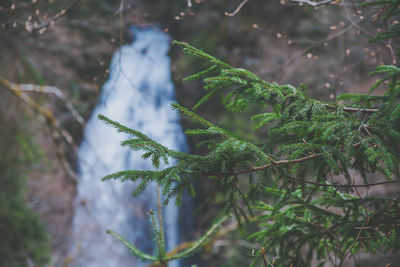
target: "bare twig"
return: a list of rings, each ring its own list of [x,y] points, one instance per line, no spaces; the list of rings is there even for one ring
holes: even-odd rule
[[[225,15],[231,17],[235,16],[248,1],[249,0],[244,0],[244,1],[240,3],[240,4],[232,13],[226,12],[225,11]]]
[[[232,175],[238,175],[247,173],[251,173],[260,170],[267,169],[274,166],[291,164],[296,163],[298,163],[310,160],[321,156],[321,154],[313,154],[308,156],[296,159],[290,160],[285,160],[273,161],[272,163],[264,165],[257,167],[251,167],[250,169],[233,173]]]
[[[60,10],[59,12],[45,21],[39,24],[33,24],[29,21],[28,20],[25,24],[25,29],[30,32],[41,30],[47,28],[48,26],[52,26],[55,22],[56,21],[68,13],[80,0],[74,0],[71,5],[65,9]]]
[[[348,249],[345,254],[341,259],[338,266],[341,267],[343,265],[344,261],[347,257],[348,255],[355,245],[359,240],[361,234],[363,230],[369,219],[368,217],[364,222],[355,239]]]
[[[358,23],[362,21],[362,19],[358,22],[355,22],[351,17],[349,12],[347,8],[344,8],[347,20],[356,28],[362,32],[363,32],[368,36],[370,37],[375,36],[369,32],[365,29],[359,25],[360,24]]]
[[[10,83],[11,87],[17,88],[21,91],[26,92],[33,92],[50,94],[54,94],[58,99],[62,101],[75,119],[76,121],[82,125],[84,124],[84,120],[83,118],[76,109],[71,102],[59,88],[52,86],[43,86],[31,84],[16,84]]]
[[[397,64],[397,59],[396,52],[395,54],[392,44],[393,40],[394,39],[390,38],[387,43],[386,46],[388,49],[391,55],[392,59],[392,64],[395,65]]]
[[[22,90],[19,85],[10,82],[4,78],[0,77],[0,84],[5,88],[9,90],[26,104],[30,108],[44,117],[50,130],[52,138],[57,148],[59,143],[60,136],[64,139],[66,143],[70,145],[76,155],[76,148],[77,147],[71,135],[65,130],[61,124],[55,117],[51,111],[41,106],[37,103]],[[72,182],[76,183],[77,179],[77,176],[73,169],[70,165],[67,160],[64,152],[62,149],[57,149],[57,155],[59,160],[65,170],[72,181]]]
[[[343,107],[343,110],[349,112],[360,112],[369,113],[373,113],[377,111],[378,111],[378,109],[364,108],[359,108],[347,107]]]
[[[266,74],[277,70],[282,68],[296,60],[298,58],[307,53],[313,49],[336,38],[341,36],[348,32],[354,27],[353,25],[349,25],[349,26],[342,30],[334,34],[329,36],[325,39],[313,42],[307,47],[292,56],[284,61],[283,63],[271,69],[262,70],[257,73],[261,74]]]
[[[304,0],[291,0],[291,2],[296,2],[302,4],[307,4],[312,6],[315,7],[323,5],[332,3],[336,3],[340,1],[332,0],[327,0],[316,2],[318,1]]]

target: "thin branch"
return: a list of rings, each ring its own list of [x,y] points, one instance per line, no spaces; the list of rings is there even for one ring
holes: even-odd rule
[[[231,17],[235,16],[248,1],[249,0],[243,0],[245,1],[241,2],[239,6],[231,13],[225,12],[225,15]]]
[[[85,120],[83,118],[76,109],[71,102],[59,88],[52,86],[43,86],[31,84],[18,84],[10,83],[11,87],[17,88],[21,91],[26,92],[35,92],[40,93],[53,94],[64,103],[67,108],[75,119],[79,124],[84,125]],[[1,76],[0,79],[2,79]]]
[[[257,74],[265,74],[273,72],[283,68],[296,60],[303,55],[304,55],[315,48],[319,46],[329,42],[345,34],[354,28],[357,28],[358,24],[361,20],[357,21],[352,21],[347,27],[342,30],[335,33],[322,40],[315,41],[311,41],[309,46],[302,50],[298,52],[284,61],[284,62],[274,67],[269,69],[265,69],[257,72]],[[331,3],[336,5],[337,0]],[[369,15],[365,16],[368,17]]]
[[[300,4],[307,4],[312,6],[315,7],[323,5],[332,3],[336,3],[340,1],[332,0],[327,0],[316,2],[317,1],[305,0],[291,0],[291,2],[296,2]]]
[[[393,40],[391,37],[386,45],[386,46],[388,49],[391,55],[392,59],[392,64],[395,65],[397,64],[397,57],[395,52],[394,51],[393,46],[392,44]]]
[[[363,224],[357,235],[357,236],[346,252],[344,256],[341,259],[338,266],[341,267],[343,265],[344,261],[347,257],[348,255],[355,245],[359,240],[361,234],[365,226],[369,220],[369,218],[367,218],[363,223]]]
[[[365,187],[369,187],[383,185],[387,184],[400,183],[400,180],[386,181],[374,183],[364,184],[328,184],[318,183],[306,180],[303,180],[296,177],[291,176],[287,174],[284,175],[289,178],[294,180],[298,180],[304,182],[304,183],[322,187],[327,187],[346,188],[351,188],[355,187],[358,188]]]
[[[251,173],[257,171],[270,168],[271,167],[281,165],[285,165],[289,164],[298,163],[310,160],[321,156],[321,154],[313,154],[308,156],[296,159],[290,160],[283,160],[275,161],[269,164],[264,165],[257,167],[253,167],[248,170],[241,171],[230,174],[232,175],[238,175],[247,173]]]
[[[366,226],[362,227],[364,229],[372,229],[379,228],[390,227],[392,228],[400,226],[400,224],[391,224],[389,225],[382,225]],[[355,228],[353,229],[357,229],[358,230],[362,228],[360,227],[353,227]]]
[[[271,69],[262,70],[257,73],[262,74],[266,74],[277,70],[282,68],[296,60],[298,58],[307,53],[313,49],[345,34],[351,30],[354,26],[353,25],[349,25],[344,29],[334,34],[333,34],[322,40],[317,41],[313,42],[307,47],[304,49],[298,52],[289,58],[284,61],[283,63],[276,66]]]
[[[157,200],[158,218],[159,228],[161,243],[162,247],[160,249],[159,253],[160,261],[164,261],[165,253],[165,240],[163,223],[162,206],[161,202],[160,187],[161,186],[157,185]]]
[[[362,32],[364,32],[367,36],[371,37],[375,36],[369,32],[358,24],[358,23],[362,21],[362,19],[359,20],[359,22],[355,22],[351,17],[347,8],[344,8],[347,20],[356,28]]]
[[[355,187],[356,188],[365,187],[369,187],[381,185],[397,183],[400,183],[399,179],[394,181],[388,181],[375,183],[365,184],[344,185],[342,184],[322,184],[316,183],[309,181],[303,181],[306,183],[324,187],[328,187],[347,188],[351,188]]]
[[[268,263],[265,249],[266,248],[262,247],[260,253],[261,256],[263,260],[264,266],[267,267],[268,265]]]
[[[347,107],[343,107],[343,110],[349,112],[360,112],[369,113],[373,113],[377,111],[378,111],[378,109],[364,108],[359,108]]]
[[[45,118],[50,130],[52,138],[58,149],[58,147],[60,136],[68,143],[73,150],[75,154],[77,154],[76,147],[77,147],[72,136],[65,130],[61,124],[55,117],[51,111],[41,106],[37,103],[23,91],[20,89],[19,85],[10,82],[4,78],[0,77],[0,84],[5,88],[12,92],[16,96],[24,102],[29,107],[33,110],[41,115]],[[58,159],[67,173],[73,183],[77,183],[77,176],[73,169],[68,162],[65,155],[64,151],[60,148],[57,152]]]
[[[52,26],[55,22],[56,21],[67,14],[80,0],[74,0],[71,5],[65,9],[60,10],[60,11],[50,18],[48,19],[44,22],[39,24],[32,24],[30,21],[26,22],[25,27],[26,30],[30,32],[41,30],[47,28],[48,26]]]

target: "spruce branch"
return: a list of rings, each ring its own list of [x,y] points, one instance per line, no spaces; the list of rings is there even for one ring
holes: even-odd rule
[[[129,250],[133,255],[143,260],[157,261],[158,259],[155,257],[147,254],[143,252],[130,243],[123,237],[117,233],[111,230],[107,230],[107,233],[110,234],[122,242]]]
[[[279,85],[275,83],[270,83],[263,80],[253,73],[247,70],[235,68],[209,55],[204,52],[193,47],[186,43],[175,41],[172,43],[184,47],[184,52],[200,57],[208,61],[212,64],[209,68],[205,70],[192,75],[184,79],[184,81],[189,81],[198,79],[202,79],[207,84],[204,88],[209,89],[214,88],[195,105],[195,109],[202,105],[213,95],[218,91],[222,92],[232,86],[237,85],[238,88],[225,96],[224,102],[226,106],[238,111],[248,108],[251,99],[258,101],[262,103],[267,103],[275,106],[280,97],[283,101],[288,97],[303,98],[304,96],[301,91],[289,85]],[[332,105],[321,101],[313,100],[314,105],[324,106],[332,110],[342,109],[347,112],[352,112],[374,113],[379,109],[348,107],[344,105]],[[202,122],[201,118],[195,118],[192,113],[190,116],[197,121]],[[228,100],[233,96],[238,97],[233,102]],[[217,76],[207,77],[209,75],[217,72]],[[248,87],[246,91],[236,90]],[[380,71],[371,74],[381,74],[384,72]],[[188,111],[182,111],[187,115]]]
[[[192,242],[190,247],[174,255],[168,257],[168,255],[165,259],[169,261],[182,258],[187,257],[193,254],[212,236],[225,221],[231,217],[230,215],[225,215],[215,222],[200,238],[195,241]]]
[[[160,188],[158,184],[157,186],[157,210],[159,230],[160,240],[161,247],[159,249],[159,256],[161,260],[164,260],[165,256],[165,239],[163,221],[162,206],[161,201]]]

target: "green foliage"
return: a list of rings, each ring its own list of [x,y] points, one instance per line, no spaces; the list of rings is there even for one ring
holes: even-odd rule
[[[211,179],[214,183],[206,203],[214,200],[225,201],[226,212],[234,214],[239,222],[246,218],[258,223],[259,230],[249,236],[265,248],[268,257],[276,257],[275,262],[283,266],[309,266],[315,254],[321,264],[332,258],[336,265],[341,265],[346,257],[361,250],[368,253],[396,251],[400,248],[400,237],[399,226],[400,199],[381,197],[361,197],[357,188],[370,186],[367,174],[376,172],[385,176],[388,184],[399,180],[400,124],[400,84],[397,78],[400,74],[400,69],[393,66],[380,66],[372,75],[383,76],[378,85],[387,85],[387,92],[381,96],[358,94],[342,94],[338,98],[343,104],[334,104],[312,99],[302,90],[291,86],[264,81],[249,71],[231,66],[185,43],[173,42],[183,47],[183,51],[208,63],[206,69],[188,77],[184,81],[202,80],[207,94],[194,107],[206,103],[211,93],[222,95],[222,105],[230,111],[242,112],[254,105],[264,108],[265,112],[251,115],[256,122],[255,129],[268,128],[268,135],[262,143],[253,143],[206,120],[192,111],[177,104],[173,105],[183,116],[197,124],[198,128],[187,130],[185,134],[206,137],[201,144],[209,151],[203,155],[193,155],[172,150],[150,139],[144,134],[128,128],[103,116],[98,118],[133,137],[121,143],[141,152],[144,158],[151,158],[154,166],[159,169],[160,161],[167,163],[171,157],[178,163],[165,169],[150,171],[129,170],[108,175],[105,179],[141,181],[134,193],[139,194],[151,180],[163,188],[163,195],[168,199],[175,196],[179,204],[185,190],[193,192],[192,184],[199,179]],[[355,169],[364,178],[364,184],[354,185],[354,177],[349,173]],[[341,184],[331,183],[332,175],[342,176],[347,182]]]
[[[0,122],[8,127],[0,128],[0,134],[2,137],[0,141],[0,150],[3,154],[0,158],[0,259],[0,266],[31,266],[32,263],[42,266],[49,261],[50,247],[49,240],[46,232],[37,214],[28,207],[24,198],[25,179],[23,166],[30,163],[38,156],[33,148],[29,137],[20,133],[17,125],[12,121],[7,119],[7,117],[0,113]]]
[[[163,266],[167,266],[168,262],[171,261],[188,257],[192,255],[200,249],[206,242],[230,216],[224,216],[213,224],[201,237],[194,241],[191,241],[186,247],[181,250],[174,250],[168,253],[165,250],[165,242],[163,233],[163,229],[162,220],[160,219],[157,226],[153,211],[150,211],[149,213],[151,220],[152,229],[155,237],[154,239],[155,247],[157,248],[156,255],[150,255],[140,250],[130,243],[123,237],[117,233],[109,229],[107,232],[122,242],[129,250],[134,256],[144,261],[152,261],[160,264]]]

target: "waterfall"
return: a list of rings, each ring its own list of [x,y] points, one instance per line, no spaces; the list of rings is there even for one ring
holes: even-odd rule
[[[97,267],[118,266],[144,266],[145,264],[131,256],[126,248],[111,236],[105,233],[108,228],[124,236],[127,240],[148,253],[153,253],[153,237],[148,215],[150,209],[157,211],[156,185],[152,184],[137,198],[131,197],[135,185],[130,182],[123,183],[116,181],[102,182],[101,178],[108,174],[119,171],[133,169],[152,169],[151,162],[141,159],[141,154],[120,146],[120,142],[126,137],[97,119],[97,114],[102,114],[131,128],[141,131],[169,148],[183,151],[187,150],[185,137],[181,128],[179,115],[169,107],[174,100],[174,88],[171,80],[169,50],[170,40],[167,34],[156,29],[133,27],[134,43],[123,46],[114,55],[111,63],[109,80],[103,86],[99,102],[86,126],[82,143],[79,149],[79,178],[73,225],[73,248],[71,254],[73,262],[71,266]],[[168,250],[178,245],[178,208],[173,201],[164,209],[164,223]],[[176,262],[169,266],[179,266]]]

